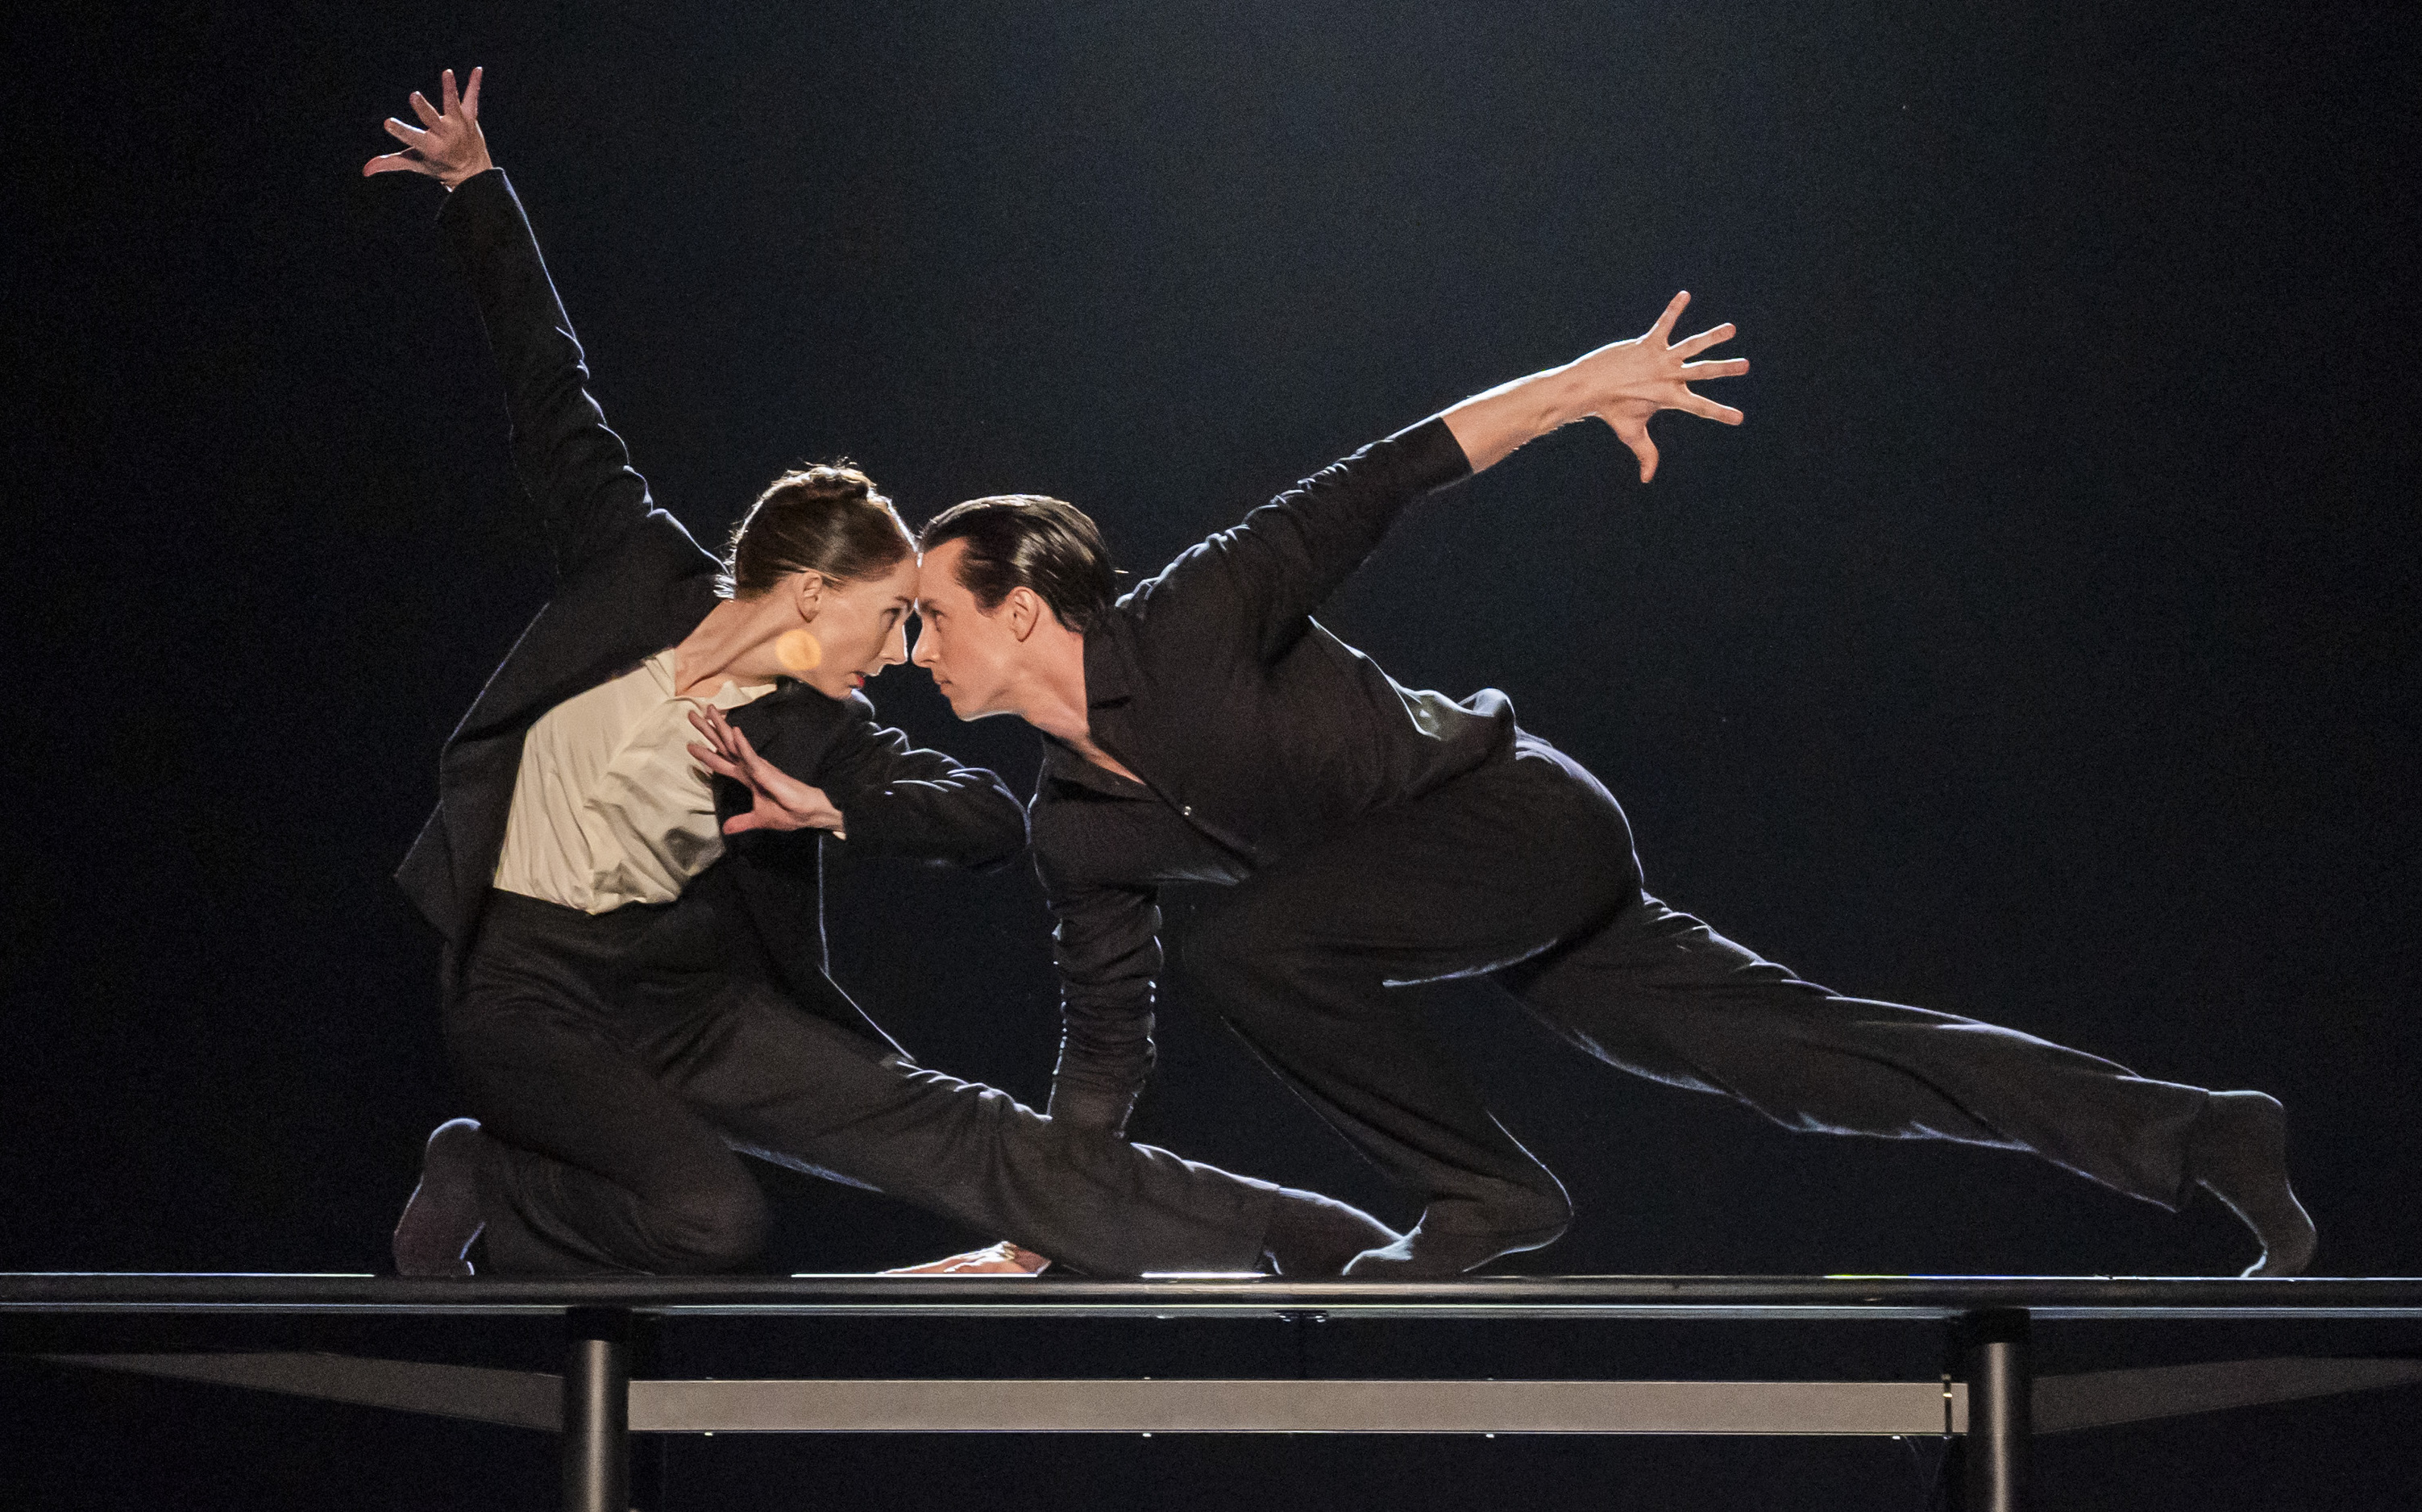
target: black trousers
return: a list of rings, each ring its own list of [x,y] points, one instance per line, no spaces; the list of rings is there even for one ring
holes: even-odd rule
[[[456,1084],[504,1153],[481,1179],[489,1268],[506,1274],[628,1271],[668,1273],[728,1270],[754,1258],[766,1232],[764,1197],[734,1151],[882,1191],[962,1221],[979,1235],[1009,1237],[1089,1275],[1122,1276],[1155,1269],[1256,1269],[1275,1188],[1153,1149],[1060,1127],[1000,1092],[919,1068],[887,1046],[799,1008],[749,964],[748,943],[683,904],[594,915],[498,891],[447,1012],[446,1041]]]
[[[2010,1030],[1924,1009],[1843,997],[1795,976],[1644,893],[1628,822],[1606,789],[1571,759],[1526,734],[1514,759],[1485,767],[1411,803],[1369,814],[1334,838],[1256,874],[1197,920],[1184,951],[1190,980],[1255,1051],[1392,1180],[1427,1199],[1430,1229],[1469,1233],[1504,1227],[1507,1211],[1551,1221],[1570,1212],[1558,1180],[1501,1126],[1391,986],[1488,974],[1568,1043],[1617,1067],[1667,1083],[1728,1095],[1793,1130],[1938,1139],[2029,1151],[2128,1194],[2175,1208],[2188,1195],[2184,1138],[2210,1096],[2201,1089],[2140,1078],[2118,1064]]]

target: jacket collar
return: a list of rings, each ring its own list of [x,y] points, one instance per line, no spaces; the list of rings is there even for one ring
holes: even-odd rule
[[[1128,628],[1123,617],[1114,610],[1107,614],[1086,634],[1083,659],[1088,706],[1095,708],[1126,701],[1132,695],[1130,656],[1125,633]]]

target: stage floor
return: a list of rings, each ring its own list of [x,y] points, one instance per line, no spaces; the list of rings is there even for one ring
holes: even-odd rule
[[[0,1272],[0,1311],[84,1314],[212,1312],[460,1314],[560,1312],[596,1307],[658,1315],[747,1314],[1055,1315],[1140,1316],[1319,1313],[1360,1315],[1949,1319],[1983,1311],[2023,1310],[2038,1320],[2105,1318],[2422,1318],[2422,1277],[2333,1277],[2270,1279],[2077,1276],[1592,1276],[1465,1278],[1444,1283],[1302,1282],[1238,1276],[1172,1276],[1126,1281],[1009,1277],[787,1276],[407,1279],[390,1276],[289,1273]]]

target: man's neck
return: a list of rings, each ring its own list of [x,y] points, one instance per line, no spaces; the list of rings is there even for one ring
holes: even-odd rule
[[[1141,780],[1104,750],[1093,739],[1084,663],[1085,640],[1083,635],[1051,626],[1036,632],[1049,637],[1035,658],[1034,674],[1015,712],[1034,728],[1069,745],[1085,760],[1133,780]]]

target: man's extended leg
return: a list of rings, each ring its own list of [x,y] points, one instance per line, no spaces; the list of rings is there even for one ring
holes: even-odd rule
[[[2201,1183],[2238,1211],[2266,1243],[2265,1273],[2292,1273],[2310,1256],[2312,1231],[2286,1181],[2278,1105],[2258,1094],[2224,1094],[2140,1077],[2122,1065],[2019,1032],[1929,1010],[1844,997],[1807,982],[1645,895],[1596,932],[1501,973],[1499,979],[1562,1036],[1599,1059],[1654,1079],[1732,1096],[1793,1130],[1952,1140],[2029,1152],[2128,1194],[2176,1209]]]

